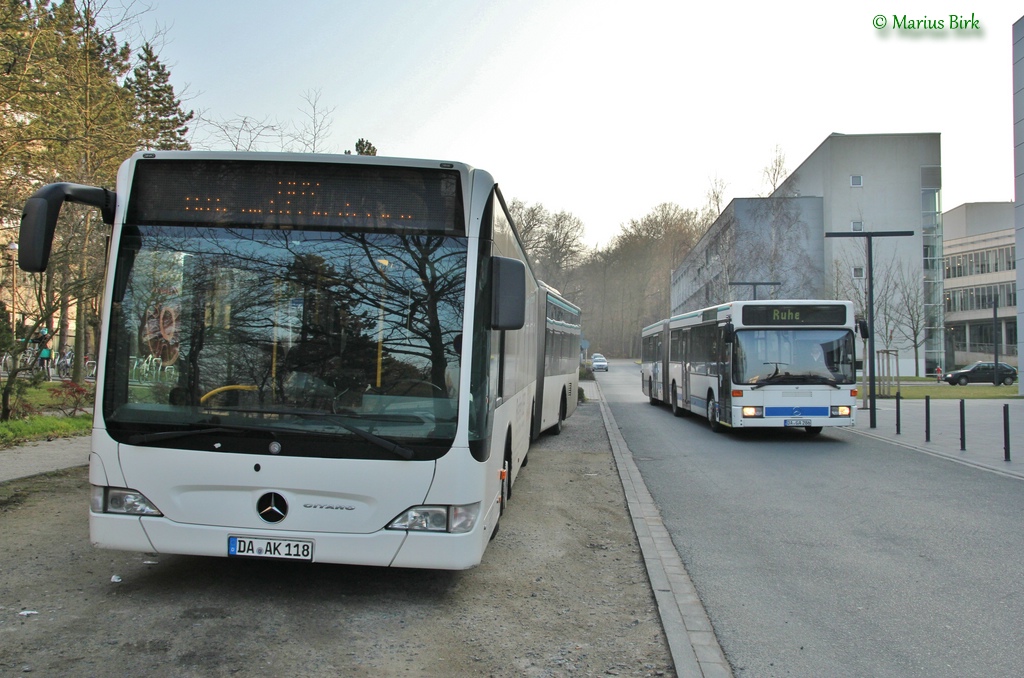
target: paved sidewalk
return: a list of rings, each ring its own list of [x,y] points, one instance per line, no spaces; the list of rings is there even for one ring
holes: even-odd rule
[[[930,416],[926,417],[926,400],[900,400],[899,405],[900,433],[896,433],[897,403],[895,399],[876,399],[876,428],[870,428],[870,411],[866,408],[858,411],[856,426],[852,429],[844,429],[959,462],[1024,479],[1024,399],[963,399],[964,446],[961,451],[961,400],[932,399],[927,407]],[[1004,406],[1008,415],[1010,455],[1011,461],[1005,461]],[[930,425],[930,430],[926,436],[926,418]]]
[[[48,472],[88,464],[91,447],[91,435],[55,439],[51,441],[35,441],[7,449],[0,449],[0,482],[4,482]]]

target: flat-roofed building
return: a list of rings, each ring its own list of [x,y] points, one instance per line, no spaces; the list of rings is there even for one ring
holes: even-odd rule
[[[1014,204],[1010,202],[966,203],[944,213],[944,260],[945,320],[947,339],[945,368],[952,369],[979,360],[992,360],[997,348],[1002,361],[1018,366],[1016,263],[1016,248],[1014,222]]]

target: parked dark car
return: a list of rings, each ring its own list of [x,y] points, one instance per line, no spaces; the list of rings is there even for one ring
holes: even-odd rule
[[[946,373],[942,379],[952,385],[966,385],[972,383],[994,383],[995,373],[995,362],[978,361],[963,368]],[[1018,377],[1017,370],[1008,364],[999,362],[999,382],[1006,385],[1012,385]]]

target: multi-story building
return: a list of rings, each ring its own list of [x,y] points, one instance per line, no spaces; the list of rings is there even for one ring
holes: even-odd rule
[[[787,198],[738,198],[731,201],[704,237],[699,240],[672,276],[672,314],[703,308],[729,299],[768,298],[818,298],[824,294],[824,258],[823,201],[821,197],[791,197]]]
[[[1012,35],[1013,85],[1015,182],[1015,198],[1014,215],[1016,250],[1016,293],[1018,297],[1024,290],[1024,263],[1021,259],[1024,255],[1024,247],[1020,246],[1024,240],[1024,16],[1013,25]],[[1017,326],[1021,323],[1024,312],[1024,305],[1017,304]],[[1017,339],[1017,352],[1018,356],[1024,348],[1024,340],[1018,332]],[[1018,393],[1024,396],[1024,379],[1019,379],[1018,384]]]
[[[874,294],[875,348],[897,358],[901,374],[927,373],[944,364],[940,134],[936,133],[851,135],[831,134],[769,197],[734,199],[672,275],[671,310],[674,314],[733,299],[752,299],[753,286],[735,283],[765,283],[759,298],[844,298],[853,300],[866,316],[867,267],[866,238],[856,235],[875,233],[871,272]],[[910,231],[910,236],[884,237],[884,233]],[[828,237],[830,233],[845,233],[853,237]]]
[[[946,345],[946,359],[944,365],[951,369],[978,360],[992,360],[997,349],[1001,360],[1016,366],[1018,356],[1016,267],[1016,249],[1014,227],[1014,206],[1012,202],[970,203],[959,206],[943,214],[944,242],[944,270]]]

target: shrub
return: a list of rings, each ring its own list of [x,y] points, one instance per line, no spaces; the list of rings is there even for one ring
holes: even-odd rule
[[[63,381],[49,389],[56,407],[61,413],[68,417],[72,417],[80,413],[86,412],[89,404],[93,401],[91,390],[75,382],[69,380]]]

